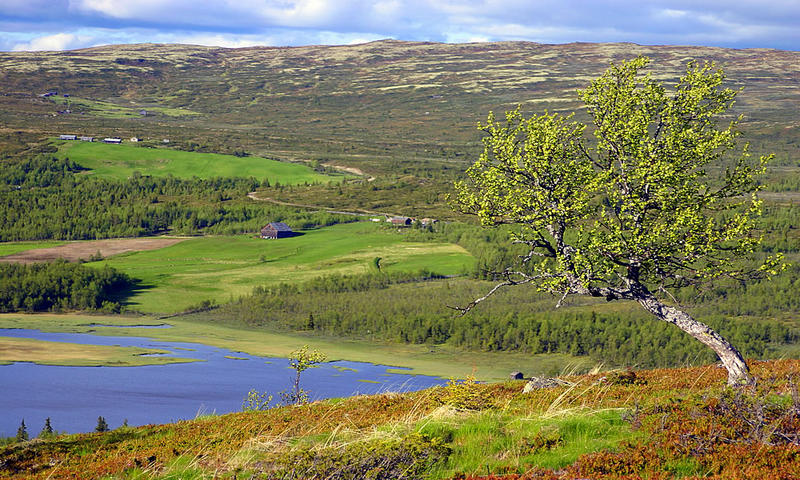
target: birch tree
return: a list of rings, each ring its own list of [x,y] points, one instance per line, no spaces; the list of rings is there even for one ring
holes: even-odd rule
[[[720,334],[691,316],[671,295],[677,288],[706,286],[727,277],[746,281],[768,277],[783,268],[780,256],[751,261],[762,239],[754,233],[754,220],[761,212],[757,179],[772,156],[751,157],[746,146],[737,147],[739,118],[727,116],[737,92],[723,86],[724,72],[711,64],[690,62],[677,83],[669,89],[642,72],[650,60],[641,57],[614,65],[579,93],[592,123],[588,126],[569,116],[546,113],[525,118],[519,109],[507,112],[502,120],[490,114],[485,125],[484,152],[456,186],[458,210],[478,216],[483,225],[514,224],[513,242],[524,245],[526,253],[500,273],[502,281],[482,297],[459,309],[464,314],[503,287],[527,284],[559,296],[558,307],[571,294],[637,302],[656,319],[671,323],[715,351],[728,373],[728,384],[750,383],[753,379],[740,352]]]

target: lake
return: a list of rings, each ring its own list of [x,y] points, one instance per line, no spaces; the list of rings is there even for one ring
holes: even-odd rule
[[[0,436],[14,436],[23,418],[30,436],[37,436],[48,416],[55,431],[72,433],[94,431],[99,416],[103,416],[113,430],[127,420],[130,426],[157,423],[167,423],[208,414],[221,414],[241,410],[243,400],[251,389],[269,393],[280,399],[279,392],[290,388],[295,375],[286,358],[260,357],[195,343],[163,342],[141,337],[117,337],[69,333],[50,333],[25,329],[0,329],[0,336],[97,345],[135,346],[168,350],[171,357],[193,358],[203,361],[154,366],[126,367],[73,367],[38,365],[24,362],[0,366]],[[311,400],[392,391],[411,391],[447,383],[439,377],[390,373],[386,370],[398,368],[357,362],[338,361],[322,364],[301,374],[301,387],[310,392]]]

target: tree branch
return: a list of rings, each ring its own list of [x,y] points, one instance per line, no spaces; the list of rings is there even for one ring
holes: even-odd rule
[[[448,308],[461,312],[459,316],[464,316],[477,305],[490,297],[503,287],[527,284],[540,277],[529,276],[525,275],[520,272],[513,272],[524,276],[523,281],[516,281],[511,278],[511,272],[506,272],[506,281],[500,283],[496,285],[486,294],[472,301],[464,307],[453,306],[447,305]]]

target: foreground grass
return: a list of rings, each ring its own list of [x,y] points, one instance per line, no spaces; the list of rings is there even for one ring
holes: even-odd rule
[[[171,357],[143,357],[143,355],[168,354],[165,350],[134,347],[106,346],[45,341],[23,338],[4,337],[0,330],[0,365],[16,362],[30,362],[43,365],[83,366],[130,366],[159,365],[194,361],[190,359]]]
[[[399,367],[394,373],[424,374],[444,377],[464,378],[472,374],[478,379],[495,381],[507,378],[509,373],[518,370],[535,375],[556,374],[568,371],[586,371],[593,366],[586,357],[576,357],[560,354],[531,355],[501,352],[469,352],[451,348],[366,341],[355,341],[297,334],[279,334],[256,329],[240,328],[193,320],[189,321],[177,317],[161,320],[150,317],[128,317],[70,314],[0,314],[0,328],[14,328],[37,329],[48,332],[91,333],[98,335],[144,337],[170,342],[200,343],[255,355],[285,358],[289,353],[306,344],[325,353],[329,361],[346,360],[372,363]],[[155,325],[166,323],[173,327],[160,329],[140,329],[136,325]],[[142,364],[157,364],[159,357],[139,357]],[[23,356],[15,361],[34,361]]]
[[[94,176],[125,180],[138,171],[143,175],[161,176],[172,175],[179,178],[242,177],[254,177],[260,180],[266,178],[273,184],[277,182],[284,185],[291,185],[307,183],[337,181],[343,177],[335,177],[318,173],[306,165],[283,162],[257,157],[238,157],[231,155],[191,152],[161,148],[148,148],[123,144],[117,145],[98,142],[66,141],[57,143],[59,149],[56,155],[60,158],[67,158],[92,171],[88,172]]]
[[[0,450],[0,475],[6,478],[223,479],[257,478],[420,479],[664,479],[668,478],[791,479],[800,474],[800,448],[795,440],[800,436],[800,400],[792,397],[800,370],[798,359],[753,363],[762,387],[735,391],[724,389],[724,370],[715,366],[565,377],[563,385],[521,393],[523,382],[492,384],[460,383],[407,394],[388,394],[321,401],[310,404],[208,417],[171,424],[118,429],[109,433],[72,435],[14,444]]]
[[[371,223],[362,222],[338,225],[305,232],[300,236],[276,240],[263,240],[250,235],[195,238],[165,248],[120,255],[101,262],[87,263],[98,267],[109,265],[141,281],[138,289],[125,300],[130,307],[145,312],[175,313],[205,300],[221,303],[252,292],[254,286],[301,282],[326,274],[347,274],[366,273],[374,269],[373,260],[381,256],[381,269],[387,272],[412,272],[424,269],[443,275],[464,273],[472,266],[474,259],[461,247],[453,244],[405,242],[400,234]]]

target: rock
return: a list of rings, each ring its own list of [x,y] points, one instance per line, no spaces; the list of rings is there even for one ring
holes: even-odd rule
[[[522,393],[529,393],[535,390],[547,388],[551,388],[559,386],[569,385],[573,385],[572,383],[567,381],[556,378],[544,377],[532,377],[525,386]]]

